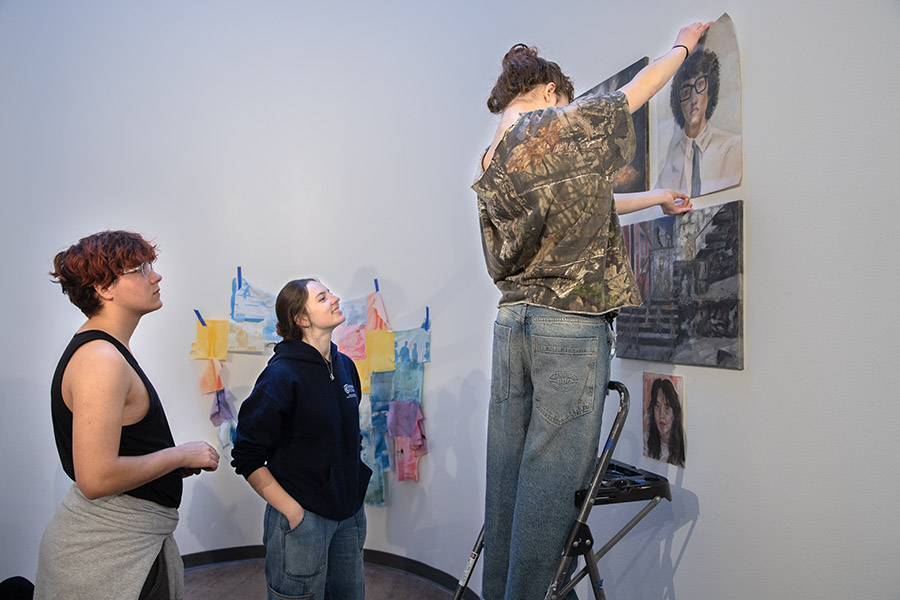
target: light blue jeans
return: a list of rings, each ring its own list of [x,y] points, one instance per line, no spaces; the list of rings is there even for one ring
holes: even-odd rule
[[[578,511],[573,500],[576,490],[587,488],[597,459],[602,415],[609,377],[611,329],[605,316],[572,314],[525,304],[500,307],[494,328],[491,397],[488,426],[484,554],[482,595],[485,600],[543,600],[558,565],[565,540]]]
[[[265,569],[269,600],[363,600],[365,595],[363,550],[366,534],[366,517],[364,507],[347,519],[339,521],[328,519],[307,510],[302,520],[294,529],[290,529],[288,519],[268,503],[265,512],[263,541],[266,548]]]

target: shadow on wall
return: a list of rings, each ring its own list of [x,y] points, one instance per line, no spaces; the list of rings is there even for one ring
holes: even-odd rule
[[[436,398],[427,400],[426,433],[430,423],[439,423],[441,428],[439,434],[440,444],[429,444],[429,456],[434,469],[430,476],[429,490],[414,489],[408,511],[401,516],[391,515],[403,520],[403,539],[391,534],[401,532],[397,527],[388,527],[388,541],[404,547],[410,539],[429,541],[409,557],[429,565],[441,568],[441,558],[446,557],[448,550],[463,565],[468,550],[478,534],[483,516],[484,487],[482,477],[484,457],[483,452],[477,452],[475,446],[483,447],[483,440],[473,440],[469,433],[474,429],[484,429],[486,402],[479,391],[488,389],[486,375],[480,371],[473,371],[462,381],[456,394],[444,387],[438,391]],[[455,514],[457,519],[446,519]],[[431,523],[423,527],[416,524]]]
[[[253,490],[242,476],[237,475],[216,438],[216,428],[208,421],[209,432],[205,436],[221,454],[216,472],[206,472],[184,479],[185,492],[181,507],[182,515],[178,529],[186,529],[197,540],[198,548],[189,550],[187,543],[181,550],[185,553],[262,544],[262,526],[265,503]],[[250,394],[253,386],[245,382],[238,383],[225,380],[225,384],[234,397],[232,407],[236,418],[243,400]],[[211,395],[204,395],[202,402],[211,402]],[[262,354],[267,361],[272,352],[268,350]],[[258,373],[244,376],[255,378]],[[235,368],[227,362],[225,368]]]
[[[213,473],[202,473],[193,480],[185,479],[185,486],[192,485],[192,491],[188,510],[191,519],[182,519],[180,526],[188,525],[188,530],[198,541],[201,549],[206,550],[237,547],[262,543],[261,531],[265,504],[245,481],[243,477],[237,475],[224,458],[220,462],[218,470]],[[247,504],[249,498],[259,510],[248,509]],[[230,500],[227,505],[222,498]]]
[[[674,577],[699,519],[699,499],[697,495],[680,487],[685,470],[678,468],[675,480],[670,480],[672,502],[663,500],[598,563],[608,595],[618,600],[675,599]],[[594,507],[589,524],[598,544],[603,544],[644,506],[644,501]],[[618,448],[641,448],[641,440],[631,433],[622,435]],[[647,466],[647,470],[665,475],[666,464],[658,463],[659,467]],[[627,457],[615,456],[619,460],[632,464],[639,462]]]

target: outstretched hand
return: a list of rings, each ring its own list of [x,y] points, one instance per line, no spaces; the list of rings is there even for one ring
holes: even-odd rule
[[[662,197],[659,205],[665,215],[679,215],[689,211],[693,208],[690,197],[686,194],[671,190],[666,189],[658,191]]]
[[[712,24],[712,21],[705,24],[697,22],[681,28],[676,38],[674,45],[682,45],[688,48],[689,53],[693,52],[700,38]]]

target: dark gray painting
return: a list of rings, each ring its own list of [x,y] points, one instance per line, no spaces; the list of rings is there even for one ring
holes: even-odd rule
[[[665,217],[622,227],[631,262],[644,300],[642,307],[622,309],[616,321],[618,357],[743,370],[742,267],[742,200],[692,211],[678,217]]]
[[[649,128],[648,105],[646,104],[632,114],[633,123],[636,139],[636,148],[634,158],[630,164],[619,169],[616,173],[614,184],[614,193],[623,193],[644,191],[649,189]],[[649,59],[644,57],[610,77],[581,95],[599,92],[611,92],[617,90],[633,79],[640,70],[649,63]]]

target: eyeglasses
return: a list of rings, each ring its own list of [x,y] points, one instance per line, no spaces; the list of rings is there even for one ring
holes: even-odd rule
[[[153,270],[153,265],[149,262],[143,262],[139,266],[129,269],[123,271],[121,275],[126,275],[132,273],[140,272],[144,277],[149,279]]]
[[[696,78],[693,84],[685,83],[680,87],[679,94],[680,102],[685,102],[689,100],[691,96],[691,92],[692,88],[696,92],[698,96],[705,92],[708,86],[708,75],[703,75]]]

